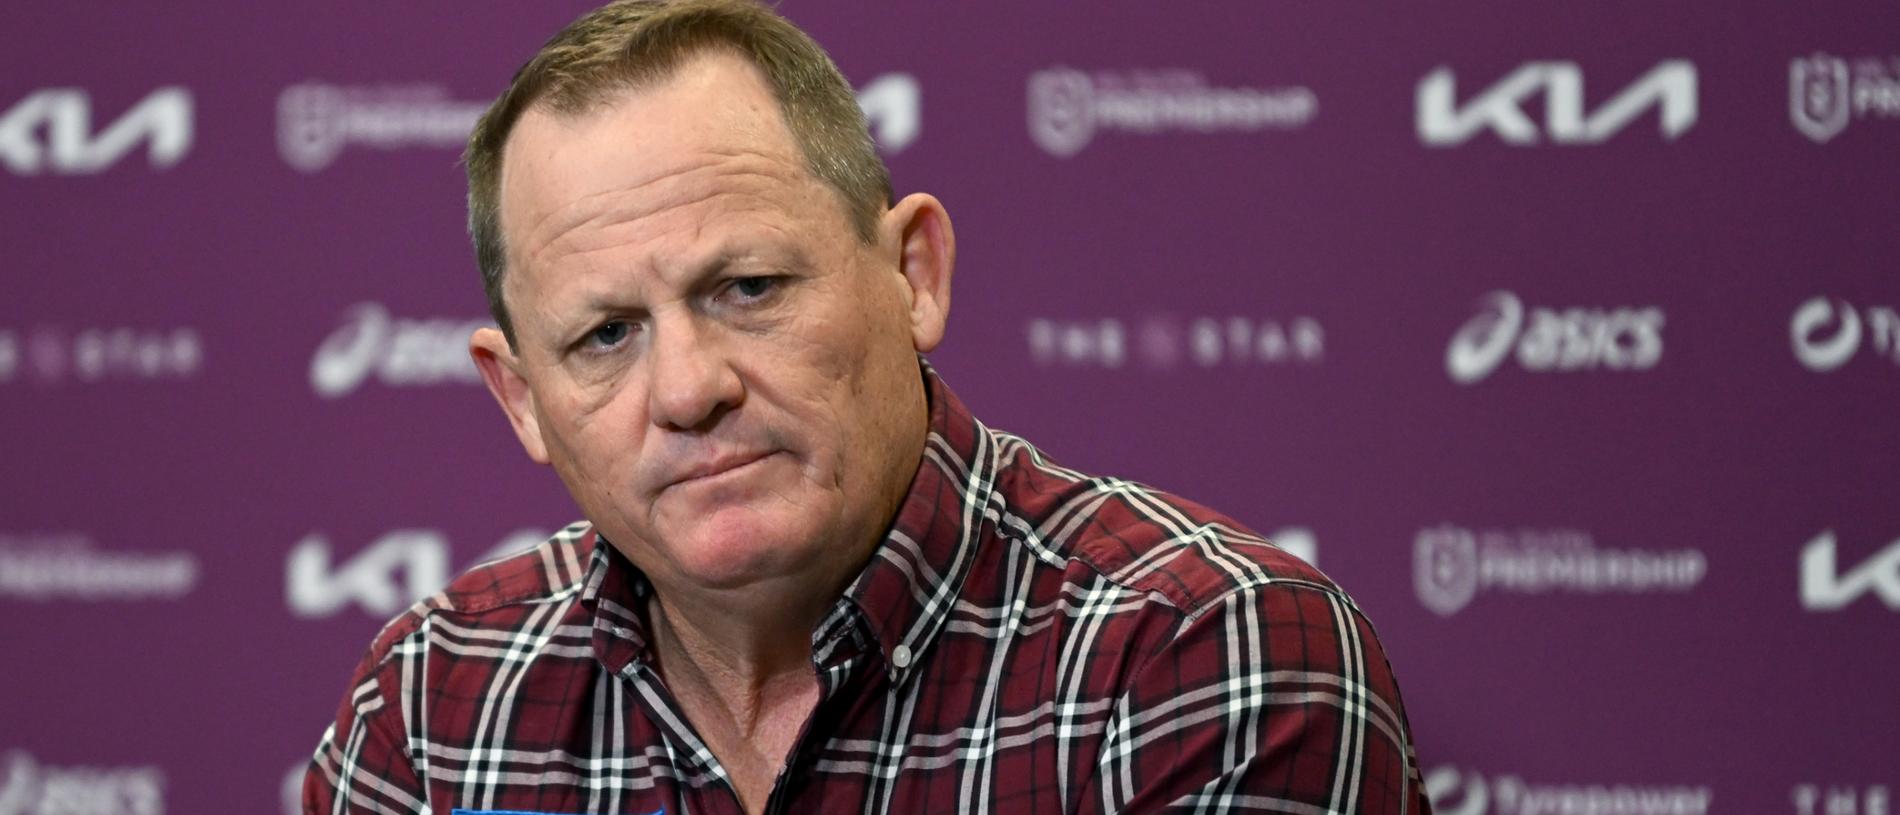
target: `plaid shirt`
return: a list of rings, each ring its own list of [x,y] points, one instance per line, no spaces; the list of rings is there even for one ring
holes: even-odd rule
[[[1121,812],[1429,813],[1397,686],[1370,624],[1347,596],[1317,571],[1218,513],[1135,484],[1064,470],[1023,440],[978,423],[926,365],[932,409],[923,461],[883,543],[811,637],[820,698],[767,803],[768,812],[1108,813]],[[306,813],[739,813],[742,809],[721,765],[699,738],[656,671],[641,612],[650,585],[586,524],[576,524],[530,551],[476,568],[386,626],[365,657],[305,779]]]

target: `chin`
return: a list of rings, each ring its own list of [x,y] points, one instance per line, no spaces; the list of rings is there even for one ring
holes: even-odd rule
[[[808,570],[819,549],[820,534],[815,531],[801,533],[809,524],[747,509],[734,508],[691,519],[686,526],[665,537],[673,560],[684,578],[708,589],[736,589],[797,575]]]

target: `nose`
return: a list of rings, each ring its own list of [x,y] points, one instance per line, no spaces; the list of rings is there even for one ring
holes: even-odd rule
[[[727,412],[743,401],[744,387],[737,371],[731,366],[726,347],[717,331],[699,325],[697,316],[671,315],[677,319],[655,321],[653,339],[648,349],[649,385],[648,391],[650,420],[657,427],[683,432],[709,429]]]

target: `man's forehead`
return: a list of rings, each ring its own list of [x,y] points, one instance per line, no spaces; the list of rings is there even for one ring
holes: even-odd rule
[[[531,221],[546,218],[561,208],[597,196],[665,180],[724,157],[779,166],[786,172],[803,169],[803,159],[762,74],[740,55],[725,51],[711,51],[686,58],[672,75],[653,83],[609,92],[603,102],[576,113],[564,113],[539,103],[523,113],[504,147],[500,193],[505,233],[516,236],[537,229]]]

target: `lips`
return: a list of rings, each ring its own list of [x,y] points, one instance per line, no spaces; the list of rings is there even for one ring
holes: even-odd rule
[[[669,487],[711,478],[734,471],[765,459],[772,455],[771,451],[724,455],[699,461],[679,471],[673,479],[668,483]]]

